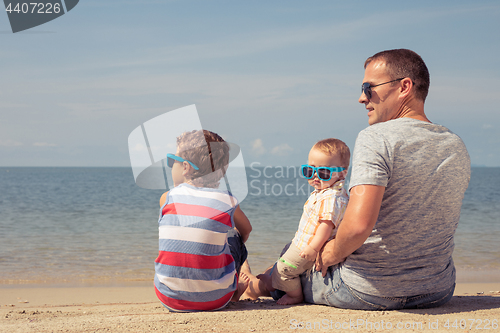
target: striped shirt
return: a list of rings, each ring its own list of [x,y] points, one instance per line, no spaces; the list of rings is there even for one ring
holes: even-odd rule
[[[155,262],[155,287],[156,293],[161,302],[168,308],[175,311],[190,311],[213,310],[224,307],[230,300],[237,287],[237,276],[234,263],[227,241],[227,232],[234,227],[233,214],[238,202],[229,192],[215,189],[194,187],[188,184],[181,184],[168,192],[166,201],[160,211],[159,228],[159,255]]]
[[[335,227],[329,239],[333,238],[340,223],[343,218],[348,201],[348,195],[344,187],[344,181],[340,180],[329,187],[321,190],[314,190],[304,205],[303,213],[299,225],[298,229],[292,242],[301,250],[312,241],[321,220],[327,220],[332,221]]]

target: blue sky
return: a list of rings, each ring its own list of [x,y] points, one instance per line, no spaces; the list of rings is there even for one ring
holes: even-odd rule
[[[305,161],[310,147],[319,139],[334,137],[344,140],[352,149],[358,132],[368,125],[365,107],[357,102],[364,72],[363,61],[378,51],[396,48],[409,48],[421,54],[431,73],[431,86],[425,109],[430,120],[448,127],[463,139],[475,165],[500,166],[500,113],[496,109],[500,104],[499,84],[500,80],[500,3],[496,1],[423,1],[413,2],[385,1],[381,3],[370,1],[148,1],[82,0],[72,11],[53,21],[26,31],[12,34],[6,13],[0,16],[0,166],[129,166],[128,135],[140,124],[158,115],[187,105],[196,104],[202,125],[241,146],[246,165],[257,162],[263,165],[299,165]]]

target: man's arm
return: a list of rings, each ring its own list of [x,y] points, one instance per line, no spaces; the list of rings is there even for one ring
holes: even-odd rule
[[[350,198],[342,221],[337,231],[336,238],[326,243],[316,262],[316,270],[321,270],[324,277],[329,266],[340,263],[364,243],[371,233],[377,220],[381,205],[385,187],[373,185],[359,185],[352,188],[350,192]]]

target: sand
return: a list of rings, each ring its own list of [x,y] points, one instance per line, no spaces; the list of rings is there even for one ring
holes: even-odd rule
[[[404,330],[406,332],[469,332],[486,329],[490,332],[500,332],[500,283],[458,284],[453,298],[447,305],[435,309],[394,311],[365,311],[343,310],[325,306],[305,304],[290,306],[279,306],[271,298],[262,298],[256,301],[245,300],[231,303],[224,310],[208,312],[190,313],[172,313],[165,309],[157,299],[151,284],[137,283],[128,286],[78,287],[18,286],[1,286],[0,291],[0,332],[196,332],[275,332],[308,331],[347,331],[372,332]]]

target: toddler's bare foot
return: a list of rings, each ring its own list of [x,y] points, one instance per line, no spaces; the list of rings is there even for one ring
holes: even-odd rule
[[[280,298],[277,302],[277,304],[282,305],[287,305],[298,304],[303,302],[303,295],[301,294],[300,296],[294,297],[291,296],[287,294],[284,295],[284,296]]]
[[[241,272],[240,272],[239,276],[238,287],[231,299],[231,301],[238,301],[240,298],[244,293],[249,285],[250,279],[245,273]]]

